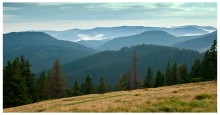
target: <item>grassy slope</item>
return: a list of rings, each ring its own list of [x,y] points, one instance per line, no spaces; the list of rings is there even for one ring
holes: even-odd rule
[[[102,94],[93,94],[75,97],[65,98],[45,101],[27,105],[12,108],[8,108],[3,110],[5,112],[217,112],[217,83],[213,81],[209,82],[205,82],[185,84],[155,88],[142,89],[138,90],[126,91],[114,92]]]

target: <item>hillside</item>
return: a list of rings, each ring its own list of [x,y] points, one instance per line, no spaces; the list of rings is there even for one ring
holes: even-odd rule
[[[201,36],[197,38],[189,40],[175,44],[173,46],[178,48],[182,48],[196,50],[201,52],[206,50],[210,47],[214,40],[217,40],[217,31],[215,31],[215,32]]]
[[[8,60],[11,60],[18,56],[22,55],[29,60],[33,71],[37,73],[38,72],[42,71],[44,69],[49,69],[52,65],[55,59],[58,58],[60,59],[62,63],[66,63],[73,60],[83,57],[87,56],[96,52],[96,51],[92,49],[73,42],[58,40],[55,38],[49,35],[42,32],[11,32],[13,33],[4,34],[3,37],[3,61],[5,65]]]
[[[135,35],[123,37],[115,38],[112,40],[104,44],[97,49],[102,51],[107,50],[118,50],[122,48],[123,47],[127,47],[136,45],[145,44],[163,45],[166,46],[180,42],[181,40],[179,39],[175,36],[163,31],[145,31],[145,32]]]
[[[216,81],[208,81],[210,82],[205,82],[184,84],[154,88],[141,89],[137,90],[125,91],[113,92],[102,94],[93,94],[81,96],[66,98],[50,100],[22,106],[10,108],[3,109],[4,112],[217,112],[217,85]]]
[[[120,76],[121,75],[125,72],[129,70],[131,66],[131,58],[134,51],[138,52],[137,53],[138,59],[137,63],[138,65],[138,71],[142,79],[144,79],[145,74],[146,76],[146,71],[148,67],[151,67],[154,73],[159,70],[164,71],[169,61],[171,64],[175,61],[179,64],[185,64],[187,65],[189,69],[193,63],[195,58],[201,58],[203,54],[200,53],[196,51],[186,50],[175,48],[163,46],[149,45],[137,45],[139,46],[127,47],[120,49],[122,50],[116,51],[105,51],[88,56],[68,63],[63,65],[63,72],[65,73],[66,81],[67,79],[69,85],[71,86],[74,81],[76,80],[80,82],[84,81],[86,76],[89,75],[91,76],[94,83],[97,84],[101,76],[104,76],[107,83],[107,84],[111,84],[114,85]]]
[[[91,48],[95,49],[102,45],[108,41],[110,41],[108,39],[104,39],[102,40],[82,40],[75,43],[77,43],[85,46]]]

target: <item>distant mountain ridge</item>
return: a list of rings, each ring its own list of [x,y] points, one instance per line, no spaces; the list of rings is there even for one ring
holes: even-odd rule
[[[22,55],[29,60],[32,66],[32,70],[35,72],[39,72],[43,70],[44,69],[50,69],[55,59],[58,58],[60,59],[62,63],[66,63],[73,60],[95,53],[96,51],[92,49],[76,43],[67,41],[59,40],[45,33],[41,32],[11,32],[13,33],[4,34],[3,37],[3,61],[4,65],[8,60],[11,60],[18,56]]]
[[[168,27],[153,27],[135,26],[127,26],[109,27],[98,27],[91,29],[72,29],[64,31],[51,31],[53,30],[47,31],[48,30],[42,31],[56,38],[62,40],[75,41],[86,40],[79,36],[81,35],[85,35],[88,37],[92,37],[96,36],[101,35],[100,38],[111,39],[118,37],[127,36],[133,35],[141,33],[145,31],[158,30],[164,31],[176,36],[182,36],[192,34],[200,35],[205,34],[212,32],[216,30],[216,28],[209,26],[205,26],[189,25],[185,25],[187,26]],[[89,39],[92,40],[97,40],[95,39]]]
[[[166,32],[162,31],[146,31],[144,32],[136,35],[121,37],[115,38],[107,42],[101,46],[96,49],[101,51],[108,50],[118,50],[123,47],[136,46],[134,45],[149,44],[158,45],[175,47],[179,48],[183,48],[187,49],[196,50],[201,52],[206,50],[210,47],[214,40],[215,39],[217,39],[217,33],[216,31],[208,34],[196,36],[185,36],[177,37]]]
[[[122,37],[115,38],[106,43],[98,48],[98,50],[104,51],[105,50],[118,50],[122,48],[123,47],[136,46],[134,45],[147,44],[159,45],[168,46],[182,41],[175,36],[163,31],[145,31],[145,32],[135,35],[130,36]]]
[[[154,27],[134,26],[127,26],[107,27],[98,27],[91,29],[71,29],[63,31],[58,31],[48,30],[42,31],[60,40],[72,41],[73,42],[78,42],[78,43],[91,48],[95,49],[99,47],[108,41],[114,38],[129,36],[135,35],[147,31],[154,31],[152,30],[160,31],[164,31],[168,33],[178,37],[182,36],[185,37],[189,36],[189,38],[192,36],[197,36],[210,33],[216,30],[216,28],[209,26],[185,25],[187,26],[167,27]]]

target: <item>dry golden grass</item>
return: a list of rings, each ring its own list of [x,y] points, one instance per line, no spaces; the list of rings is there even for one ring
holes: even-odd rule
[[[75,97],[58,99],[54,100],[50,100],[22,106],[4,109],[3,112],[217,112],[217,84],[214,80],[209,82],[205,82],[185,84],[178,85],[172,86],[167,86],[156,88],[141,89],[137,90],[125,91],[113,92],[102,94],[94,94]]]

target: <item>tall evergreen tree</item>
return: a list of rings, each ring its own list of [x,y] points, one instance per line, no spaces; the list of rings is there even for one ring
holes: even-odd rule
[[[170,68],[170,64],[168,62],[166,69],[165,75],[164,80],[165,78],[165,83],[163,84],[167,85],[171,85],[172,83],[171,84],[172,80]]]
[[[104,79],[103,75],[100,79],[98,87],[98,93],[103,93],[107,92],[107,87],[104,80]]]
[[[61,65],[59,60],[57,59],[56,59],[50,74],[50,76],[48,76],[48,83],[49,97],[52,98],[59,98],[64,96],[65,92],[65,81],[62,71]]]
[[[190,82],[190,78],[188,72],[187,67],[184,63],[182,66],[181,64],[179,68],[178,69],[178,79],[179,83],[189,83]]]
[[[86,79],[84,85],[84,94],[89,94],[93,93],[94,89],[93,88],[92,80],[89,75],[86,77]]]
[[[171,72],[170,70],[171,73],[170,74],[172,79],[171,80],[171,85],[173,85],[178,84],[179,80],[178,82],[177,69],[177,64],[175,61],[172,67],[171,68]]]
[[[164,84],[164,77],[163,72],[162,74],[160,70],[159,70],[156,75],[154,87],[157,87],[165,85]]]
[[[200,60],[201,59],[195,59],[194,64],[192,66],[190,76],[191,76],[191,80],[189,81],[196,82],[201,81],[202,73],[202,64]]]
[[[217,41],[215,40],[210,48],[210,49],[205,52],[203,61],[202,62],[202,81],[211,80],[217,79]]]
[[[214,71],[213,69],[214,69],[211,62],[209,61],[211,61],[210,52],[208,51],[207,50],[204,54],[204,58],[202,62],[202,68],[201,73],[202,71],[202,75],[201,78],[202,76],[202,81],[212,80],[211,79],[211,73],[215,72]]]
[[[127,74],[124,74],[121,76],[120,77],[117,84],[117,88],[116,89],[120,91],[123,90],[129,90],[130,88],[129,78],[125,75]]]
[[[80,87],[77,81],[75,81],[73,86],[72,89],[73,96],[79,96],[80,94]]]
[[[26,86],[26,81],[24,76],[22,76],[21,71],[21,65],[19,58],[16,58],[12,63],[9,61],[8,60],[7,66],[4,67],[3,72],[3,106],[4,108],[8,107],[12,107],[21,105],[30,103],[33,101],[29,98],[28,97],[28,88]]]
[[[145,78],[144,85],[145,88],[150,88],[154,86],[154,80],[153,73],[150,67],[147,69],[147,74]]]
[[[214,40],[213,44],[211,46],[210,50],[211,56],[211,60],[213,68],[214,72],[213,70],[212,79],[218,80],[217,79],[217,40]]]
[[[21,62],[20,61],[21,74],[24,78],[25,76],[25,81],[27,89],[28,94],[28,98],[34,102],[38,101],[36,93],[37,93],[36,84],[36,80],[34,76],[34,73],[31,72],[30,67],[29,61],[24,59],[24,56],[22,55],[20,60]]]
[[[48,83],[47,77],[44,71],[43,70],[40,74],[40,76],[37,80],[37,91],[38,91],[36,95],[38,95],[38,99],[40,100],[44,100],[47,99],[47,81]]]

